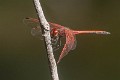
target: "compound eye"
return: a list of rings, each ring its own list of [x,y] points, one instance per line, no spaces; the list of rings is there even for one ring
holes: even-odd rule
[[[53,30],[52,28],[51,34],[53,37],[58,36],[58,31],[55,27]]]
[[[58,36],[58,30],[56,28],[54,31],[54,36]]]
[[[58,31],[56,30],[53,32],[56,34],[58,34]]]

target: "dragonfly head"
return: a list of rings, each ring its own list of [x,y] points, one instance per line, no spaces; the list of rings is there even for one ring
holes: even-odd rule
[[[55,28],[54,27],[51,31],[51,37],[57,37],[59,33],[57,29]]]

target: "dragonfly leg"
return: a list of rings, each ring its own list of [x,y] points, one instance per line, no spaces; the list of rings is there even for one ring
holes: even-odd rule
[[[61,38],[59,37],[55,37],[57,38],[52,38],[53,40],[52,39],[53,50],[56,51],[58,50],[61,45]]]

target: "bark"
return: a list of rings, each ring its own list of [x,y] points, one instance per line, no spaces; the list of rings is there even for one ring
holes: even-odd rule
[[[55,59],[53,53],[53,51],[51,43],[50,30],[50,26],[45,18],[41,5],[39,1],[40,0],[34,0],[34,5],[38,16],[39,22],[40,20],[40,24],[42,31],[42,32],[44,39],[47,52],[48,62],[49,67],[50,69],[52,80],[59,80],[57,69],[57,67]]]

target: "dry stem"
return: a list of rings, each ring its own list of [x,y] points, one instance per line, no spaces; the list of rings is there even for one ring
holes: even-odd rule
[[[47,52],[47,55],[49,63],[50,70],[52,78],[52,80],[59,80],[57,69],[57,67],[56,62],[54,58],[53,51],[51,43],[50,31],[50,27],[46,19],[45,18],[41,5],[39,1],[40,0],[34,0],[34,3],[36,11],[37,12],[40,23],[40,24],[44,38],[46,48]]]

